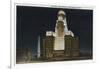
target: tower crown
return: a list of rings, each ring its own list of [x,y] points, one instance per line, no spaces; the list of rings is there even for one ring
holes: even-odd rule
[[[61,9],[58,13],[58,15],[66,15],[66,13],[62,10]]]
[[[59,11],[57,17],[58,15],[58,20],[64,20],[66,15],[66,13],[62,10]]]

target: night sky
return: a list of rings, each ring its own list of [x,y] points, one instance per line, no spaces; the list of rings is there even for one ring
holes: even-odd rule
[[[92,31],[93,19],[93,10],[72,9],[56,8],[49,8],[37,7],[21,6],[17,6],[17,22],[16,26],[17,30],[16,34],[17,40],[16,39],[17,44],[17,48],[32,48],[34,53],[36,53],[37,48],[37,44],[38,36],[45,36],[45,32],[48,31],[54,31],[57,18],[57,15],[58,11],[62,9],[63,10],[66,12],[66,16],[68,25],[68,29],[72,31],[75,35],[76,36],[80,37],[79,38],[80,43],[80,47],[81,51],[88,52],[92,52],[92,37],[93,29]]]

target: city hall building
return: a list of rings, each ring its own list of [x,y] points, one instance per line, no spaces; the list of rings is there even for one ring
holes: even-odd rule
[[[75,35],[74,34],[71,30],[68,30],[67,22],[66,19],[66,15],[64,11],[62,10],[61,9],[58,13],[56,22],[55,31],[56,32],[50,31],[46,31],[46,36],[40,37],[39,42],[38,48],[37,53],[38,51],[37,57],[41,59],[46,59],[50,60],[48,59],[54,60],[58,60],[69,59],[73,57],[78,57],[79,55],[79,40],[77,36]]]

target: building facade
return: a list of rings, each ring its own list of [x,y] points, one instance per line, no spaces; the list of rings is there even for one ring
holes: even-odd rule
[[[76,37],[72,31],[68,30],[66,18],[66,15],[64,11],[62,10],[61,9],[58,13],[57,18],[58,16],[57,22],[56,20],[55,32],[51,31],[48,31],[47,30],[46,35],[45,37],[42,37],[41,44],[41,49],[40,47],[41,51],[40,58],[43,59],[48,59],[49,61],[49,59],[53,60],[57,60],[70,59],[74,57],[78,57],[79,55],[79,48],[80,50],[79,45],[79,38],[77,36]]]

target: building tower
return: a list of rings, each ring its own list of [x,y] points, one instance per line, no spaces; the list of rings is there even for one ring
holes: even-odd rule
[[[52,31],[46,31],[46,35],[47,36],[43,37],[42,42],[42,46],[41,55],[43,56],[40,56],[44,59],[51,59],[55,60],[68,59],[70,58],[70,60],[72,56],[77,57],[79,54],[79,42],[78,37],[74,36],[74,33],[68,29],[68,27],[66,19],[66,15],[64,11],[62,10],[60,10],[57,15],[56,26],[55,27],[55,31],[54,32]]]
[[[64,50],[65,48],[65,43],[64,36],[67,35],[72,35],[70,36],[74,37],[74,35],[70,30],[69,32],[66,19],[66,15],[64,11],[62,10],[61,9],[58,13],[57,17],[58,17],[57,21],[56,21],[55,34],[55,39],[54,46],[54,50]]]

